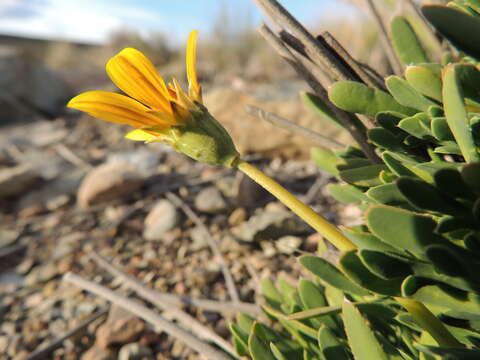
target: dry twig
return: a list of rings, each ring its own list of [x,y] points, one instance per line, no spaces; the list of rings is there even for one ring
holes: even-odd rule
[[[215,257],[219,264],[220,264],[225,281],[228,291],[233,302],[239,302],[240,300],[234,281],[227,264],[223,257],[221,252],[216,241],[211,235],[209,231],[203,222],[195,213],[192,209],[177,196],[170,192],[166,194],[168,199],[178,207],[182,209],[189,219],[193,221],[204,233],[206,239]]]
[[[137,302],[120,295],[105,287],[91,281],[85,279],[73,273],[66,273],[63,278],[65,281],[90,292],[107,300],[139,317],[151,324],[159,331],[163,331],[178,340],[184,343],[195,351],[209,359],[227,360],[230,359],[226,354],[217,350],[208,344],[200,340],[188,332],[170,322],[160,315]]]
[[[388,32],[382,19],[381,15],[372,0],[366,0],[366,3],[374,19],[378,26],[379,30],[380,37],[384,48],[389,62],[393,71],[397,75],[401,75],[403,67],[396,55],[394,50],[392,44],[389,39]]]
[[[277,52],[280,56],[286,60],[295,70],[310,86],[318,97],[326,104],[327,104],[332,112],[350,133],[360,146],[368,158],[375,163],[380,163],[380,160],[366,139],[365,128],[360,129],[356,126],[361,126],[361,122],[358,119],[358,125],[354,124],[352,120],[351,115],[333,105],[328,98],[328,95],[325,89],[322,85],[292,53],[274,33],[264,24],[259,30],[261,34],[267,41]]]
[[[335,140],[317,133],[311,130],[279,116],[271,112],[262,109],[252,105],[246,105],[245,109],[247,113],[252,115],[260,119],[268,122],[274,125],[284,129],[288,131],[293,134],[302,136],[310,140],[316,144],[320,146],[324,147],[328,149],[340,149],[345,147],[345,145],[340,143]]]
[[[279,3],[275,0],[254,0],[257,4],[273,22],[286,29],[290,30],[292,34],[300,40],[304,45],[306,52],[314,62],[323,64],[327,68],[331,70],[337,80],[357,80],[341,61],[339,61],[336,55],[317,41],[314,36],[307,31],[300,22],[299,22]]]
[[[63,342],[69,338],[75,335],[84,329],[90,324],[101,317],[108,313],[109,306],[98,311],[90,316],[84,320],[79,324],[72,329],[68,331],[64,334],[56,338],[51,342],[45,345],[38,348],[31,353],[26,357],[22,360],[39,360],[44,359],[51,353],[60,347],[61,347]]]
[[[166,312],[171,316],[176,319],[186,328],[205,340],[213,342],[236,358],[236,355],[232,347],[228,342],[190,315],[171,302],[169,298],[165,299],[165,297],[161,296],[147,287],[139,281],[131,277],[124,273],[119,269],[112,265],[105,259],[96,253],[94,252],[89,253],[89,257],[128,287],[135,291],[139,296],[155,305],[160,309]]]

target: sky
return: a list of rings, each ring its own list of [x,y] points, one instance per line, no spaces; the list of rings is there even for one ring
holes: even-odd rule
[[[174,42],[185,40],[190,30],[209,31],[221,11],[226,9],[232,20],[245,21],[248,17],[254,25],[260,22],[260,13],[251,0],[62,0],[0,0],[0,34],[16,35],[52,39],[63,39],[89,43],[104,43],[111,33],[119,29],[130,29],[146,35],[156,32],[166,33]],[[311,24],[334,9],[341,13],[346,7],[333,0],[279,0],[296,17],[307,24]]]

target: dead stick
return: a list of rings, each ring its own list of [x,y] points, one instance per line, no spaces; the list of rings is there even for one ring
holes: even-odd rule
[[[345,49],[336,39],[334,36],[327,31],[322,33],[322,37],[325,42],[334,49],[339,56],[346,62],[365,84],[372,87],[376,87],[385,91],[385,87],[383,83],[378,81],[367,72],[364,69]]]
[[[167,334],[184,343],[195,351],[208,359],[229,360],[230,358],[225,354],[217,350],[205,342],[201,341],[190,333],[175,325],[160,315],[137,302],[116,293],[109,289],[94,282],[85,279],[75,274],[69,272],[64,275],[63,280],[101,297],[143,319],[154,326],[157,330],[166,332]]]
[[[176,306],[172,306],[172,303],[159,296],[153,292],[141,282],[134,278],[127,275],[98,254],[90,251],[89,256],[93,261],[106,270],[128,287],[135,291],[139,296],[155,305],[160,309],[166,312],[179,321],[182,325],[206,340],[215,343],[233,356],[237,357],[231,345],[224,339],[218,335],[209,328],[187,313]]]
[[[245,108],[246,112],[260,119],[268,122],[274,125],[284,129],[288,131],[293,134],[302,136],[312,141],[316,144],[325,148],[330,149],[330,148],[337,149],[343,148],[346,146],[330,138],[317,133],[309,129],[299,125],[293,122],[283,118],[271,112],[262,109],[252,105],[246,105]]]
[[[90,324],[101,317],[105,315],[108,311],[110,307],[106,307],[93,314],[76,326],[62,335],[56,338],[51,342],[47,344],[36,349],[25,358],[22,360],[39,360],[44,359],[51,353],[60,347],[61,347],[63,342],[70,337],[74,336],[85,328]]]
[[[374,19],[378,26],[379,30],[380,37],[388,60],[394,73],[399,76],[403,72],[402,69],[403,67],[396,55],[393,47],[388,35],[388,32],[382,19],[381,15],[372,0],[366,0],[367,5]]]
[[[171,201],[178,207],[180,207],[190,220],[192,220],[202,231],[216,259],[220,265],[230,297],[233,302],[239,302],[240,300],[234,281],[227,264],[218,246],[217,242],[213,238],[209,231],[203,222],[188,205],[184,202],[177,196],[170,192],[166,194],[167,198]]]
[[[142,296],[146,296],[147,292],[149,298],[156,298],[175,307],[190,306],[196,307],[201,310],[220,313],[224,315],[234,315],[241,311],[254,317],[259,316],[262,312],[257,305],[251,303],[241,302],[236,303],[228,301],[221,301],[198,298],[162,292],[145,287],[142,291]],[[107,268],[97,262],[101,266],[113,273],[114,266]],[[92,257],[93,260],[97,260]]]
[[[339,61],[336,55],[317,41],[314,36],[305,29],[302,24],[295,19],[282,5],[275,0],[253,0],[267,15],[285,28],[289,29],[292,33],[295,36],[304,44],[306,53],[311,57],[314,62],[322,63],[325,67],[329,68],[337,80],[356,80],[349,70]]]
[[[320,82],[304,67],[302,63],[298,61],[292,53],[274,33],[264,24],[259,30],[261,34],[279,54],[283,58],[293,67],[300,77],[301,76],[306,81],[316,94],[329,108],[332,112],[357,142],[367,157],[374,163],[380,163],[381,161],[376,154],[374,150],[367,141],[364,125],[360,130],[359,126],[363,125],[358,119],[358,125],[355,124],[349,114],[333,105],[329,100],[327,92]]]

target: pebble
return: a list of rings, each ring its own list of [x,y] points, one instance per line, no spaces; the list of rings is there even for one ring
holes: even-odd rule
[[[220,191],[214,186],[210,186],[202,190],[196,195],[194,203],[197,210],[208,213],[213,214],[221,213],[227,209],[227,204],[222,196]]]
[[[236,209],[232,211],[232,212],[228,218],[228,222],[230,226],[237,226],[241,224],[245,221],[247,217],[247,213],[245,209],[243,208],[236,208]]]
[[[145,325],[144,321],[133,315],[125,310],[114,307],[110,311],[107,321],[98,328],[96,335],[97,336],[96,341],[99,346],[105,349],[114,344],[123,344],[135,341],[145,329]]]
[[[151,349],[147,346],[139,343],[132,343],[123,345],[120,349],[118,356],[118,360],[147,360],[154,359]]]
[[[106,163],[99,166],[90,171],[83,180],[80,186],[77,196],[78,205],[82,208],[87,208],[92,205],[117,199],[127,196],[138,189],[143,185],[144,179],[130,164],[119,161]]]
[[[299,237],[289,235],[281,237],[277,241],[276,239],[275,245],[279,252],[285,254],[290,255],[294,254],[297,249],[298,251],[298,249],[302,243],[302,239]]]
[[[169,201],[165,199],[162,199],[157,202],[145,219],[143,236],[146,240],[153,241],[157,241],[162,240],[165,234],[166,233],[174,228],[180,222],[180,215],[176,207]]]
[[[32,169],[31,165],[21,165],[13,167],[0,169],[0,198],[11,197],[15,195],[20,194],[30,188],[39,178],[38,173]]]

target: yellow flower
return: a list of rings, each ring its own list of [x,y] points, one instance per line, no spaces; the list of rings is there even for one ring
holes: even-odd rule
[[[127,139],[149,142],[165,142],[176,150],[197,160],[211,164],[233,166],[240,157],[230,137],[224,128],[209,114],[202,101],[202,89],[198,82],[196,68],[196,45],[197,31],[192,31],[188,38],[186,54],[186,68],[188,83],[188,93],[183,90],[178,81],[174,79],[167,85],[148,58],[138,50],[131,48],[125,48],[107,62],[106,71],[113,83],[127,95],[104,91],[91,91],[83,93],[71,99],[67,106],[87,113],[95,117],[111,122],[130,125],[136,129],[125,135]]]

